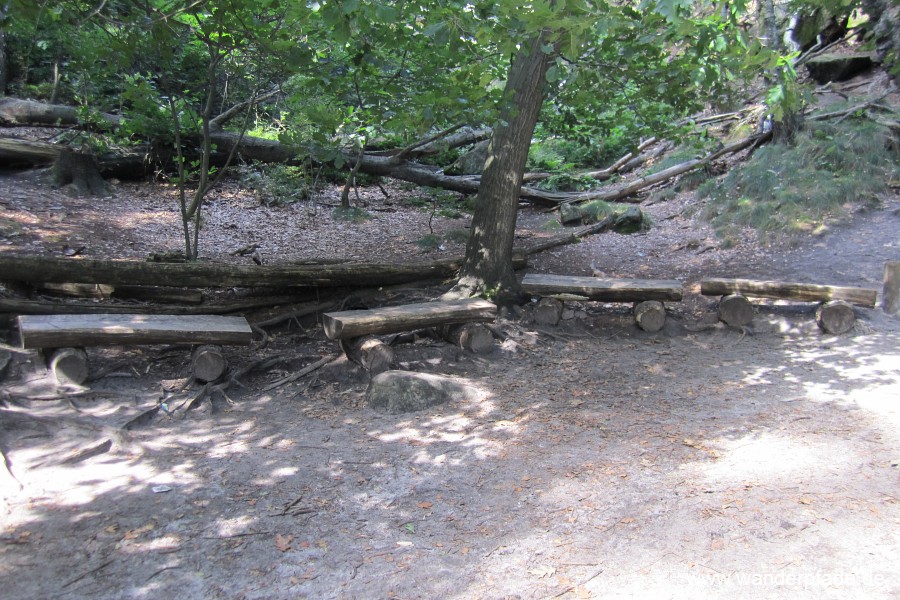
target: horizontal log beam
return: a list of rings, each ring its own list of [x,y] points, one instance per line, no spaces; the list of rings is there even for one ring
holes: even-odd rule
[[[736,294],[752,297],[817,302],[840,300],[863,307],[874,308],[877,300],[877,291],[871,289],[776,281],[737,279],[708,278],[701,281],[701,294],[711,296],[722,296]]]
[[[252,330],[244,317],[207,315],[186,316],[151,315],[24,315],[17,318],[23,348],[45,348],[54,347],[143,344],[249,344],[252,339]]]
[[[651,280],[617,279],[541,274],[526,274],[522,281],[522,289],[527,293],[537,296],[572,295],[581,296],[588,300],[614,302],[630,302],[650,300],[665,301],[681,301],[683,297],[683,287],[680,281],[668,280]]]
[[[496,318],[497,310],[493,303],[479,298],[454,301],[421,303],[364,310],[359,310],[325,313],[322,320],[326,335],[331,339],[346,339],[369,335],[396,333],[442,325],[472,322],[490,322]]]
[[[294,287],[379,286],[430,279],[440,279],[453,276],[459,268],[462,258],[422,263],[400,264],[376,263],[346,263],[331,265],[302,265],[238,266],[219,263],[200,262],[190,263],[157,263],[134,260],[107,260],[0,255],[0,280],[38,282],[82,283],[193,287]]]

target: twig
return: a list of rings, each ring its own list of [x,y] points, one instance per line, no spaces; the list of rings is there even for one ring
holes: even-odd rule
[[[575,590],[578,587],[582,587],[600,575],[603,571],[602,567],[591,576],[580,584],[567,587],[560,592],[550,597],[552,598],[557,598]]]
[[[97,572],[101,570],[113,562],[113,558],[102,563],[97,567],[86,572],[78,576],[70,581],[66,583],[62,586],[63,589],[68,587],[90,575]]]
[[[291,375],[262,388],[261,392],[267,392],[294,381],[320,368],[326,364],[338,358],[338,355],[329,355]]]

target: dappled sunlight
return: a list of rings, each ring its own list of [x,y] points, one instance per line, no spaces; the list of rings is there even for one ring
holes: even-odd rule
[[[713,438],[705,441],[712,448],[716,458],[696,466],[707,480],[719,484],[737,483],[754,480],[769,484],[779,481],[802,481],[813,472],[825,470],[832,472],[848,467],[856,458],[848,455],[840,446],[832,441],[817,441],[776,432],[753,432],[739,438]]]

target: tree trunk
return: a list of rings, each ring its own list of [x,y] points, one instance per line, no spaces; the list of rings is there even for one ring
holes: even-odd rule
[[[108,192],[105,182],[100,174],[96,160],[92,154],[77,152],[67,148],[62,148],[53,166],[53,184],[57,187],[62,187],[72,183],[80,196],[107,196]]]
[[[502,124],[494,130],[479,188],[465,260],[457,288],[465,294],[494,293],[500,303],[511,303],[520,300],[512,262],[513,244],[519,197],[530,143],[545,96],[546,75],[553,55],[543,51],[549,34],[546,30],[521,47],[513,60],[506,83],[500,117]]]
[[[8,67],[7,36],[5,26],[7,20],[10,3],[5,2],[0,5],[0,97],[5,96],[8,82]]]

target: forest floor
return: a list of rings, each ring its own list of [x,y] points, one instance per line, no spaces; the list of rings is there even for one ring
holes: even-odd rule
[[[655,224],[647,233],[601,234],[530,257],[529,272],[684,280],[686,302],[670,305],[667,327],[652,335],[634,327],[627,305],[571,303],[568,319],[556,328],[535,326],[524,311],[500,321],[511,337],[490,354],[472,355],[427,338],[396,346],[398,368],[462,377],[482,391],[477,401],[456,401],[416,413],[389,416],[366,406],[367,376],[341,357],[298,381],[261,391],[306,364],[340,352],[313,323],[290,323],[270,330],[267,346],[227,350],[234,369],[271,355],[287,357],[282,369],[247,375],[239,386],[187,413],[154,410],[163,400],[171,408],[200,389],[188,381],[185,351],[159,347],[92,349],[92,364],[119,366],[78,395],[56,400],[16,400],[46,392],[48,379],[36,356],[19,356],[3,385],[9,398],[0,416],[0,443],[10,470],[0,469],[0,587],[5,598],[412,598],[896,598],[900,593],[896,553],[900,541],[900,320],[863,308],[851,333],[834,337],[818,330],[809,303],[759,302],[753,325],[736,330],[717,323],[715,300],[698,295],[698,281],[705,276],[748,277],[879,288],[885,260],[900,260],[900,195],[885,196],[877,209],[855,214],[851,222],[795,243],[761,246],[750,233],[727,249],[695,214],[700,201],[688,192],[665,201],[642,203]],[[253,264],[233,251],[256,243],[264,265],[318,258],[421,260],[462,251],[460,243],[447,241],[443,249],[423,250],[415,242],[429,232],[430,210],[411,208],[400,201],[415,193],[400,185],[360,190],[373,219],[358,224],[332,220],[337,189],[321,195],[318,202],[267,208],[232,182],[211,196],[200,251],[206,259]],[[175,191],[164,185],[117,183],[108,199],[79,198],[51,188],[39,171],[0,174],[0,252],[137,258],[181,247]],[[557,233],[551,214],[523,208],[518,233],[524,241]],[[435,233],[466,228],[466,216],[433,219]],[[252,322],[289,309],[283,307],[248,316]]]

